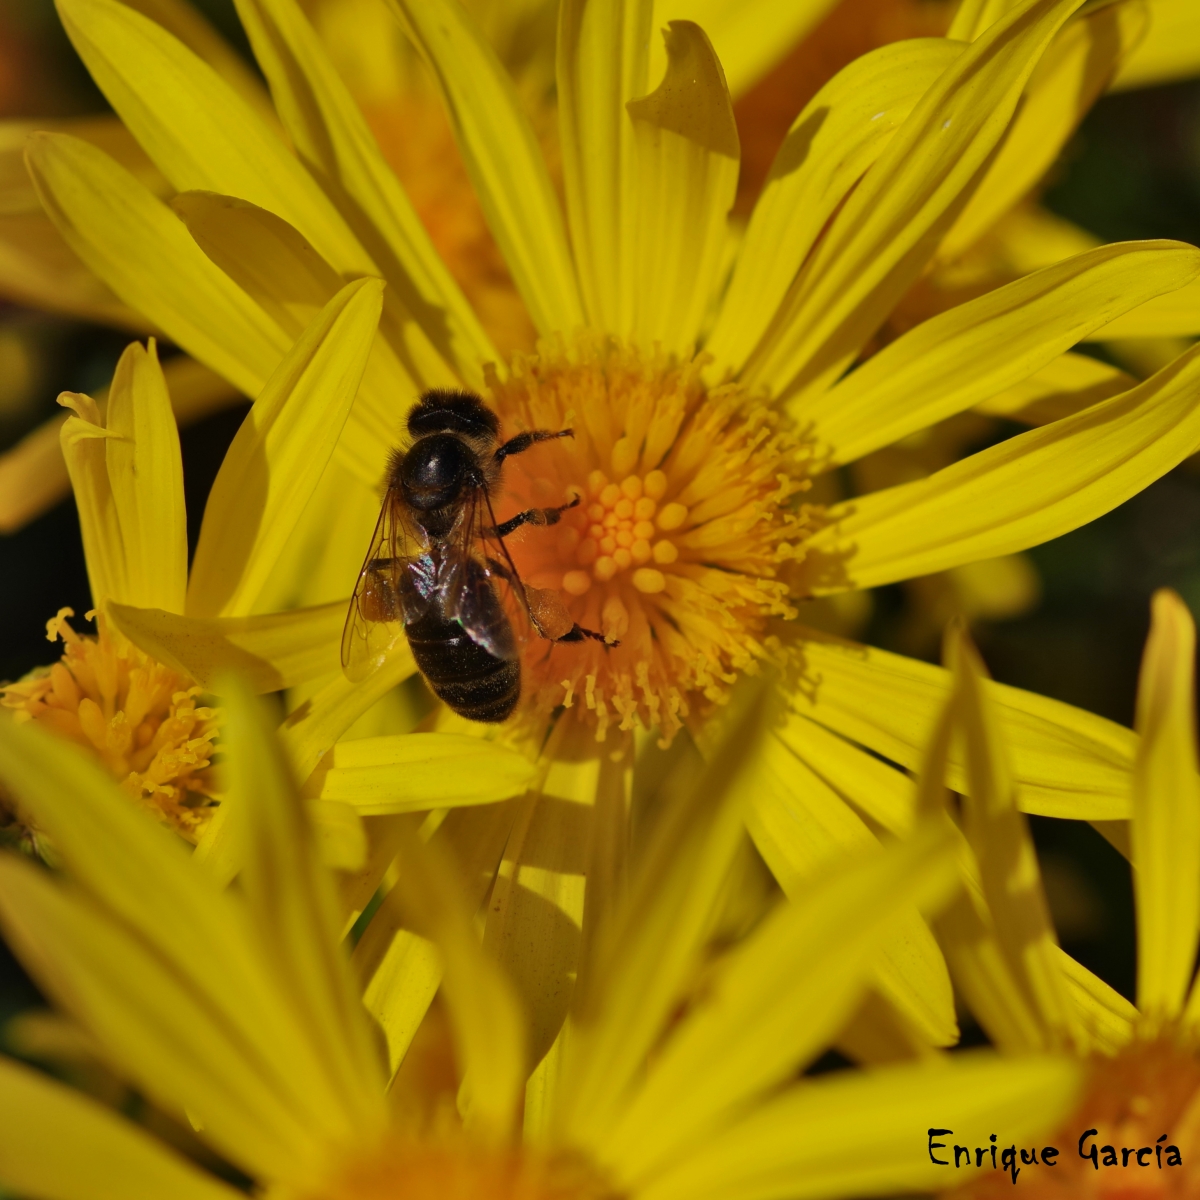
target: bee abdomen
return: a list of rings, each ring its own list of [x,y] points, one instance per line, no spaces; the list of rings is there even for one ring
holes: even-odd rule
[[[405,628],[416,663],[435,694],[462,717],[479,722],[496,723],[503,721],[513,712],[520,695],[520,661],[500,659],[473,641],[456,621],[448,621],[431,612]]]

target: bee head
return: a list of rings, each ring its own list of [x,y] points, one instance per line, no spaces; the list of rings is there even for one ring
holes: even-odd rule
[[[415,510],[428,511],[445,507],[456,502],[475,478],[475,457],[469,446],[459,437],[447,432],[423,437],[413,445],[404,457],[399,470],[400,483],[406,500]]]
[[[419,438],[441,432],[455,432],[472,438],[486,440],[495,439],[499,430],[499,423],[495,414],[485,405],[480,397],[470,392],[446,389],[433,389],[424,393],[410,411],[407,422],[410,435]]]

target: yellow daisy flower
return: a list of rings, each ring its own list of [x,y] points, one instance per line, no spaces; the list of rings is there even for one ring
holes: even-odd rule
[[[1087,1068],[1087,1084],[1077,1105],[1059,1128],[1056,1144],[1067,1148],[1053,1179],[1031,1169],[1027,1187],[1033,1195],[1114,1196],[1128,1193],[1183,1197],[1196,1192],[1200,1074],[1196,1056],[1196,1024],[1200,1001],[1194,978],[1200,929],[1200,796],[1195,727],[1195,628],[1187,609],[1175,593],[1163,590],[1154,596],[1152,628],[1143,660],[1137,705],[1138,746],[1126,850],[1132,859],[1138,946],[1136,1007],[1060,949],[1048,913],[1036,858],[1003,738],[973,650],[961,637],[953,650],[958,662],[953,714],[938,723],[934,754],[943,756],[954,728],[966,744],[972,794],[964,803],[960,852],[968,887],[934,923],[955,980],[970,1008],[999,1050],[1017,1057],[1055,1049],[1075,1054]],[[1001,1194],[995,1179],[952,1179],[964,1197]],[[930,787],[917,807],[929,810],[943,803],[939,787]]]
[[[928,1110],[980,1133],[997,1124],[1032,1137],[1058,1117],[1076,1096],[1078,1068],[1060,1055],[1010,1064],[985,1053],[795,1081],[797,1071],[820,1051],[862,992],[877,948],[893,931],[898,902],[938,912],[957,886],[952,838],[934,823],[903,842],[826,877],[803,901],[780,904],[732,947],[703,963],[745,835],[724,785],[749,747],[745,720],[719,753],[714,777],[665,807],[627,892],[596,926],[572,1023],[571,1055],[554,1084],[521,1105],[526,1053],[521,1012],[510,983],[480,948],[457,871],[435,838],[426,846],[409,830],[400,842],[402,908],[435,946],[459,1065],[458,1099],[417,1120],[387,1098],[388,1071],[339,949],[340,909],[282,755],[252,696],[227,688],[229,801],[245,848],[241,888],[227,891],[174,841],[129,806],[95,765],[38,731],[0,724],[0,777],[51,832],[63,858],[63,879],[10,855],[0,856],[0,923],[44,988],[91,1037],[112,1066],[266,1195],[328,1200],[405,1197],[654,1198],[844,1196],[912,1190],[937,1178],[926,1152]],[[31,1068],[0,1059],[0,1183],[16,1192],[75,1200],[104,1193],[218,1200],[245,1194],[117,1114]]]
[[[297,587],[267,608],[346,596],[379,506],[375,490],[404,409],[423,388],[464,385],[488,392],[507,427],[573,423],[578,433],[513,460],[509,484],[540,503],[585,497],[559,530],[532,530],[512,548],[536,585],[556,585],[580,621],[621,637],[620,649],[532,647],[525,660],[531,709],[573,702],[545,745],[527,796],[505,809],[499,882],[486,933],[534,1012],[534,1061],[554,1042],[569,998],[591,861],[582,860],[588,828],[619,830],[640,779],[661,768],[658,750],[634,744],[647,724],[667,733],[719,703],[737,674],[771,658],[787,660],[789,714],[758,761],[745,765],[756,845],[786,890],[798,893],[827,860],[909,820],[893,793],[868,787],[878,763],[852,744],[876,715],[920,746],[941,681],[906,659],[879,672],[874,651],[830,644],[787,621],[803,598],[863,588],[1006,553],[1062,533],[1117,504],[1195,449],[1197,354],[1187,354],[1141,385],[917,481],[824,509],[802,503],[809,480],[964,409],[1078,362],[1069,347],[1198,276],[1200,252],[1176,243],[1136,243],[1089,250],[931,318],[845,373],[980,191],[1039,60],[1079,7],[1073,0],[1025,0],[967,44],[934,39],[903,43],[850,65],[802,113],[735,254],[725,232],[737,171],[737,140],[721,68],[701,30],[685,21],[669,28],[664,83],[650,92],[648,6],[564,5],[557,70],[566,214],[508,76],[469,17],[448,2],[398,6],[438,83],[488,222],[543,342],[537,354],[503,362],[438,257],[313,31],[291,0],[244,0],[239,9],[288,136],[168,30],[114,0],[61,0],[67,30],[123,121],[176,192],[168,206],[96,146],[56,133],[35,136],[27,153],[35,184],[61,234],[98,276],[196,358],[251,393],[347,276],[388,280],[381,330],[336,449],[284,553]],[[415,807],[400,794],[405,771],[439,772],[420,738],[338,738],[413,667],[401,643],[393,660],[362,685],[325,675],[286,721],[283,734],[309,799],[380,817],[356,887],[360,909],[386,871],[388,824]],[[1084,792],[1090,817],[1124,816],[1130,761],[1106,724],[1056,712],[1053,734],[1030,732],[1023,748],[1031,803],[1058,804],[1070,769],[1103,776],[1108,792]],[[882,987],[919,1043],[948,1044],[957,1035],[944,963],[914,909],[906,933],[882,951]],[[120,626],[143,650],[206,679],[230,654],[219,610],[174,618],[123,607]],[[866,673],[870,703],[842,703]],[[271,661],[267,632],[245,651]],[[1044,742],[1068,752],[1048,769]]]
[[[194,842],[211,814],[217,791],[209,767],[219,728],[216,712],[197,703],[203,689],[179,662],[151,658],[112,625],[112,612],[124,605],[163,615],[215,610],[253,629],[253,612],[302,509],[325,465],[354,396],[378,322],[381,287],[368,279],[349,285],[336,296],[286,356],[267,384],[227,456],[206,509],[193,569],[189,579],[182,466],[174,413],[154,344],[132,343],[118,364],[103,412],[89,396],[64,393],[60,401],[73,412],[62,427],[63,448],[77,499],[98,637],[82,637],[69,625],[67,608],[48,623],[48,637],[66,643],[62,660],[0,690],[0,703],[18,722],[35,721],[89,749],[129,793]],[[316,611],[291,617],[290,627],[325,623],[332,638],[341,614]],[[279,687],[285,677],[258,681]]]

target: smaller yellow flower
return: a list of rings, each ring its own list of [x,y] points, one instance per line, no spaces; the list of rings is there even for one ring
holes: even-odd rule
[[[1190,615],[1177,594],[1163,590],[1154,596],[1152,629],[1141,668],[1136,725],[1141,736],[1133,776],[1133,818],[1111,836],[1132,858],[1138,937],[1137,1007],[1058,948],[1025,816],[1016,807],[1017,793],[975,652],[958,636],[951,643],[957,676],[956,696],[934,736],[933,762],[944,761],[954,725],[966,744],[966,771],[972,793],[964,802],[960,856],[969,887],[934,924],[953,976],[971,1009],[997,1047],[1017,1058],[1056,1049],[1074,1053],[1087,1067],[1087,1083],[1080,1101],[1059,1129],[1057,1145],[1068,1147],[1052,1180],[1033,1174],[1025,1186],[1029,1195],[1117,1196],[1128,1183],[1124,1175],[1105,1172],[1104,1159],[1120,1168],[1121,1147],[1148,1148],[1152,1176],[1139,1177],[1140,1195],[1192,1197],[1200,1183],[1200,994],[1195,977],[1195,956],[1200,937],[1200,792],[1195,727],[1195,629]],[[995,1179],[970,1180],[953,1194],[972,1197],[1004,1194]],[[922,789],[925,809],[940,802],[937,770]],[[1154,1147],[1174,1166],[1157,1170]],[[1087,1146],[1076,1146],[1089,1128],[1094,1134]]]
[[[149,657],[110,626],[102,614],[89,612],[99,631],[96,638],[79,636],[67,621],[74,611],[65,607],[47,624],[48,640],[61,639],[65,649],[61,660],[0,691],[0,706],[14,710],[17,722],[33,720],[94,752],[129,794],[156,812],[193,842],[202,828],[216,794],[209,767],[219,729],[216,711],[196,704],[203,690],[186,677]]]
[[[285,357],[242,426],[212,491],[189,580],[182,466],[174,413],[154,343],[129,345],[118,364],[103,413],[91,396],[64,392],[59,401],[73,412],[62,427],[62,442],[80,517],[97,637],[82,636],[66,620],[75,613],[64,608],[47,624],[49,640],[65,643],[61,660],[0,689],[0,705],[19,722],[33,721],[87,748],[128,792],[193,843],[201,837],[218,799],[211,764],[220,724],[218,712],[197,702],[205,693],[204,649],[185,666],[165,650],[155,657],[132,642],[121,625],[127,614],[140,613],[143,623],[194,613],[205,616],[245,617],[263,606],[262,596],[305,501],[315,488],[354,398],[379,312],[381,284],[366,280],[349,286],[335,297]],[[242,653],[253,664],[253,628]],[[316,611],[316,624],[327,630],[327,614]],[[293,626],[308,629],[302,616]]]

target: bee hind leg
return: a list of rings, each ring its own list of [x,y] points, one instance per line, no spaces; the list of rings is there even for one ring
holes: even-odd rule
[[[582,627],[576,623],[568,632],[552,640],[556,642],[579,642],[589,639],[599,641],[607,649],[621,645],[617,640],[609,641],[603,633]]]
[[[523,584],[511,569],[490,557],[485,561],[493,572],[513,585],[523,599],[532,624],[540,636],[553,643],[575,643],[590,639],[601,642],[607,649],[621,644],[616,640],[609,641],[603,633],[586,628],[574,623],[557,593]],[[565,625],[569,627],[561,635],[552,631],[557,628],[561,629]]]

